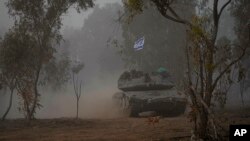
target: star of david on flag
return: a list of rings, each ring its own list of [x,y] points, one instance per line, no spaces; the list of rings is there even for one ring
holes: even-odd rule
[[[143,37],[141,38],[139,38],[136,42],[135,40],[134,49],[137,51],[143,49],[144,45],[144,42],[145,38]]]

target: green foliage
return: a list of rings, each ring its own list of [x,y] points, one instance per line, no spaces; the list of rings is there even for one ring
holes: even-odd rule
[[[125,0],[124,2],[123,0],[124,6],[125,7],[127,11],[126,13],[126,17],[125,22],[129,23],[132,22],[132,21],[134,17],[135,16],[143,12],[143,10],[145,7],[145,1],[141,0]]]
[[[52,68],[53,61],[55,62],[54,55],[56,51],[55,44],[59,44],[62,39],[62,36],[60,32],[61,24],[62,26],[61,20],[61,16],[66,13],[69,8],[74,5],[79,10],[88,8],[93,6],[93,0],[41,0],[37,1],[23,0],[11,0],[6,3],[9,9],[9,14],[15,17],[15,24],[16,28],[22,30],[24,33],[24,35],[17,35],[21,38],[25,38],[22,40],[22,44],[29,44],[27,51],[31,51],[33,55],[26,54],[30,57],[30,61],[34,61],[33,66],[34,64],[34,71],[38,71],[36,70],[42,68],[38,66],[49,65],[51,66],[46,68]],[[63,66],[69,63],[64,61],[58,63],[58,67]],[[17,54],[10,54],[7,56],[12,56],[16,57],[22,55],[18,52]],[[20,43],[16,43],[14,46],[20,50],[24,50],[19,47]],[[61,71],[63,70],[58,68],[55,70]],[[27,63],[28,58],[26,61],[22,61],[23,63]],[[55,63],[54,64],[55,69]]]
[[[63,54],[61,58],[54,58],[50,60],[48,64],[44,67],[43,76],[43,82],[41,79],[41,83],[45,84],[47,83],[51,85],[54,90],[55,90],[59,88],[65,84],[67,83],[70,78],[70,70],[71,62],[67,55],[65,54]]]
[[[72,72],[75,74],[77,74],[84,68],[84,64],[82,63],[77,63],[79,64],[75,64],[72,68]]]
[[[26,74],[31,73],[31,69],[33,69],[34,65],[33,59],[36,57],[36,48],[33,47],[34,43],[34,38],[29,35],[24,31],[22,27],[18,28],[19,27],[13,27],[4,37],[4,38],[1,44],[0,53],[0,58],[1,70],[3,74],[7,77],[7,76],[11,76],[17,78],[26,77]]]
[[[52,74],[58,74],[51,77],[45,81],[61,81],[65,78],[63,82],[67,80],[67,77],[60,77],[67,74],[69,64],[68,59],[57,61],[55,60],[56,46],[60,44],[62,37],[60,30],[62,25],[61,16],[66,13],[71,6],[75,6],[80,13],[80,9],[85,9],[93,6],[92,0],[16,0],[9,0],[6,4],[9,9],[9,14],[14,18],[15,24],[6,34],[1,44],[0,57],[0,68],[6,79],[15,78],[17,81],[17,89],[18,93],[22,98],[22,103],[21,107],[25,112],[26,117],[29,119],[33,118],[35,113],[35,109],[40,107],[39,98],[40,94],[37,87],[43,80],[41,80],[41,76],[48,76]]]
[[[143,5],[143,1],[141,0],[128,0],[127,3],[128,7],[132,10],[132,9],[139,12],[142,12]]]

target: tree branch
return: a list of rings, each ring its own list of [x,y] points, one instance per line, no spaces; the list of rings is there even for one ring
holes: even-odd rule
[[[231,0],[228,0],[222,7],[219,12],[218,17],[220,18],[221,15],[223,11],[231,2]]]
[[[242,54],[236,59],[229,64],[220,74],[215,80],[213,85],[212,86],[212,92],[214,90],[218,82],[221,78],[231,67],[232,66],[241,60],[244,56],[246,52],[247,47],[246,47],[244,48],[243,49]]]
[[[213,14],[214,24],[217,28],[218,22],[218,0],[214,0],[213,7]]]
[[[80,81],[80,87],[78,96],[80,99],[81,95],[81,91],[82,81]]]
[[[212,39],[212,42],[215,43],[217,37],[218,29],[219,22],[218,11],[218,0],[214,0],[213,7],[213,14],[214,28]],[[211,46],[212,48],[213,50],[213,46]]]
[[[74,73],[72,74],[73,78],[73,82],[75,94],[77,97],[77,91],[76,84],[75,80]]]
[[[154,3],[161,14],[161,15],[170,20],[174,22],[180,23],[192,27],[192,24],[189,22],[179,17],[175,11],[170,7],[170,4],[174,1],[168,2],[164,0],[162,1],[156,0],[152,0],[153,4]],[[176,17],[171,16],[167,14],[167,10],[171,10],[169,11]]]
[[[180,19],[179,15],[170,7],[168,7],[170,12],[174,15],[176,19]]]

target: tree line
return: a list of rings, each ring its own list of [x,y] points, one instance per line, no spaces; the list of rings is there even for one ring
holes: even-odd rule
[[[24,113],[25,118],[28,120],[34,119],[37,108],[38,109],[42,106],[39,101],[42,94],[39,91],[38,87],[54,78],[59,79],[58,82],[68,81],[65,74],[70,67],[69,60],[66,58],[59,61],[55,61],[56,48],[62,40],[62,36],[60,32],[62,24],[62,15],[67,13],[68,9],[74,6],[79,12],[84,9],[93,7],[94,3],[90,0],[42,0],[38,1],[24,0],[9,0],[6,4],[9,10],[9,14],[14,20],[14,24],[0,41],[0,55],[1,85],[7,87],[10,91],[10,100],[8,108],[2,118],[3,121],[6,117],[12,105],[12,98],[15,91],[22,101],[19,110]],[[49,78],[47,79],[41,79],[43,78]]]
[[[245,90],[248,85],[245,80],[248,76],[249,68],[250,28],[250,2],[247,0],[227,0],[223,1],[215,0],[153,0],[146,1],[142,0],[124,0],[123,5],[125,10],[119,21],[123,23],[132,21],[136,19],[138,15],[149,9],[156,9],[166,20],[179,25],[184,29],[184,33],[186,38],[182,45],[183,53],[186,57],[181,59],[185,64],[186,71],[182,93],[189,97],[191,110],[189,117],[193,122],[194,136],[198,139],[209,140],[221,140],[221,127],[218,120],[213,113],[213,101],[225,103],[226,95],[233,82],[232,76],[238,75],[236,82],[241,83],[242,90]],[[12,105],[12,98],[15,90],[22,100],[22,105],[20,105],[20,109],[28,120],[34,119],[36,111],[41,105],[38,101],[42,94],[39,93],[38,87],[42,81],[47,82],[52,80],[41,79],[42,77],[49,78],[51,68],[54,70],[59,67],[67,69],[70,62],[66,59],[59,61],[55,61],[56,46],[63,40],[60,31],[62,25],[61,18],[63,14],[67,12],[69,8],[74,6],[79,12],[83,9],[91,8],[94,4],[92,0],[43,0],[39,1],[23,0],[10,0],[5,4],[9,9],[9,14],[14,20],[14,25],[4,36],[0,41],[0,75],[1,85],[9,88],[10,92],[10,97],[9,106],[3,117],[4,120]],[[236,40],[231,40],[226,37],[218,37],[218,33],[221,28],[220,23],[224,11],[228,9],[235,20],[234,27],[234,32],[236,36]],[[81,83],[75,78],[78,72],[77,67],[82,68],[82,65],[73,68],[74,88],[77,101],[79,100],[81,91]],[[121,54],[134,66],[142,68],[141,62],[131,62],[137,57],[126,48],[123,48]],[[126,41],[125,45],[130,45],[129,38],[143,31],[138,30],[129,31],[126,25],[123,25],[123,35]],[[54,71],[58,76],[57,78],[65,78],[67,70],[59,72]],[[183,11],[187,5],[189,7],[185,10],[191,10],[191,15],[184,15],[188,13],[178,11],[178,8],[183,7]],[[151,64],[148,62],[147,66],[159,67],[161,64]],[[153,29],[148,29],[148,37]],[[148,50],[146,54],[154,52],[152,50]],[[162,24],[158,20],[155,25]],[[156,50],[156,55],[161,53]],[[151,37],[152,42],[155,39]],[[62,79],[58,81],[64,82]]]

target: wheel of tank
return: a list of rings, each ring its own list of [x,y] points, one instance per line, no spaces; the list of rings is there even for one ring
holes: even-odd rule
[[[173,111],[174,116],[179,116],[184,114],[186,110],[187,104],[186,102],[182,102],[180,105],[180,102],[178,106],[176,106],[176,109],[174,113]]]
[[[121,110],[125,110],[128,109],[128,104],[129,106],[128,102],[129,104],[128,100],[129,101],[128,97],[125,96],[124,93],[115,93],[113,96],[113,100],[117,107],[121,109]]]
[[[130,117],[138,117],[140,112],[142,111],[137,107],[132,105],[130,108]]]
[[[172,105],[173,107],[173,108],[167,112],[159,111],[157,111],[158,114],[165,117],[174,117],[179,116],[185,113],[186,109],[186,103],[185,102],[181,102],[176,105]]]

